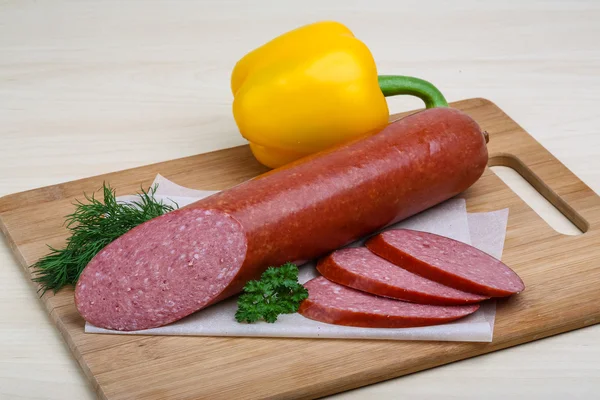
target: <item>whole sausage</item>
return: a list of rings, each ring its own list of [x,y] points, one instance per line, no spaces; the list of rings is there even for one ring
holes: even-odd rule
[[[436,325],[452,321],[474,313],[480,306],[476,304],[453,306],[447,306],[416,304],[372,295],[330,281],[323,277],[318,277],[304,284],[310,296],[302,302],[298,312],[307,318],[330,324],[360,327],[377,328],[403,328]]]
[[[425,278],[399,267],[376,255],[364,247],[339,249],[318,261],[317,269],[324,277],[333,282],[376,295],[383,296],[416,303],[438,305],[457,305],[477,303],[490,298],[479,295],[458,290]]]
[[[76,286],[75,297],[78,310],[85,319],[96,326],[120,330],[137,330],[165,325],[239,292],[248,280],[257,279],[268,266],[276,266],[289,261],[308,260],[322,255],[385,226],[413,215],[458,194],[472,185],[483,174],[488,158],[485,137],[477,123],[463,112],[449,108],[436,108],[417,113],[393,123],[378,133],[305,158],[138,226],[104,248],[85,268]]]
[[[475,247],[435,234],[404,229],[386,231],[368,240],[366,246],[376,254],[400,267],[429,279],[457,289],[492,297],[503,297],[518,293],[525,289],[524,283],[516,273],[502,262]]]

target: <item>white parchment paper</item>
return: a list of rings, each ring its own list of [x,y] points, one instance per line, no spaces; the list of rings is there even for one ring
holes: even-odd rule
[[[305,318],[299,314],[280,315],[276,323],[259,322],[252,324],[238,323],[234,317],[237,306],[235,297],[207,308],[166,326],[146,330],[126,332],[101,329],[86,322],[85,333],[163,335],[224,336],[285,337],[318,338],[361,339],[462,341],[488,342],[492,340],[495,315],[495,301],[485,301],[477,312],[467,317],[454,322],[441,325],[415,328],[361,328],[340,326],[322,323]],[[508,209],[492,212],[467,214],[465,199],[452,199],[419,214],[385,229],[405,228],[435,233],[473,245],[499,259],[503,250],[508,214]],[[154,196],[166,202],[175,202],[180,208],[216,192],[195,190],[180,186],[157,174],[154,183],[159,185]],[[313,262],[301,265],[299,279],[303,283],[319,275]],[[117,198],[121,201],[132,201],[136,196],[125,196]],[[365,239],[348,245],[349,246],[360,246]]]

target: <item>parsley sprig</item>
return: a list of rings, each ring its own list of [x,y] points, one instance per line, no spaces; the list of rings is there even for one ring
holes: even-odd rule
[[[275,322],[279,314],[287,314],[297,312],[301,302],[308,297],[308,292],[298,281],[298,270],[297,266],[291,263],[287,263],[278,268],[270,267],[261,275],[261,280],[249,281],[244,287],[243,292],[238,299],[238,308],[235,317],[238,322],[247,322],[251,323],[261,320],[271,323]]]

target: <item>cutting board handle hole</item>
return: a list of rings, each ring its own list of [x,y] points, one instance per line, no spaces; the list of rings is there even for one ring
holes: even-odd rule
[[[579,235],[586,232],[589,228],[589,223],[536,175],[519,159],[511,154],[502,154],[491,157],[488,164],[493,172],[522,199],[551,227],[559,233],[567,235]]]

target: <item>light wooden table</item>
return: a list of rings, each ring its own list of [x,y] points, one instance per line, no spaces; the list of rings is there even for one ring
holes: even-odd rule
[[[0,2],[0,195],[242,144],[230,112],[229,74],[236,60],[252,48],[290,28],[320,19],[334,19],[345,23],[371,47],[381,73],[412,74],[433,81],[452,101],[476,96],[492,99],[597,192],[600,188],[600,1],[435,1],[273,1],[61,1],[47,2],[18,0]],[[338,398],[454,398],[458,399],[551,398],[591,398],[600,391],[600,325],[342,394]],[[0,248],[0,399],[92,399],[94,394],[41,306],[3,240]],[[391,99],[392,112],[420,107],[415,99]]]

